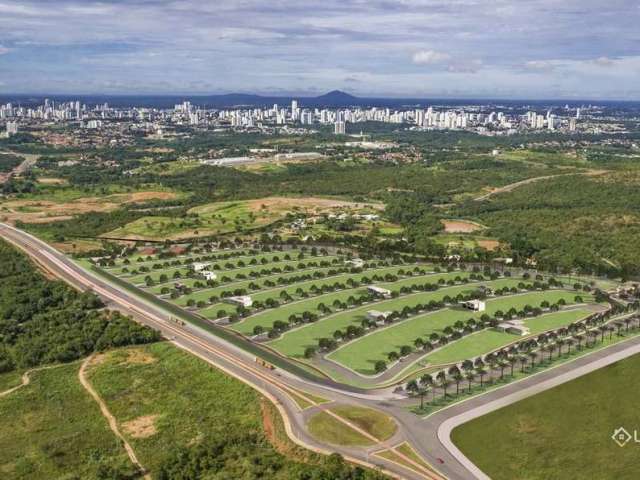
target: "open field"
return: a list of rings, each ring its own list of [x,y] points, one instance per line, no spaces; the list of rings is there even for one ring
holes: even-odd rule
[[[522,478],[534,480],[556,478],[593,479],[637,479],[637,445],[632,443],[621,449],[611,438],[613,431],[622,426],[632,431],[637,423],[636,393],[640,387],[640,381],[637,372],[640,367],[640,356],[637,355],[474,420],[455,429],[451,437],[458,447],[486,473],[496,480]]]
[[[185,217],[176,218],[159,216],[147,216],[129,223],[109,233],[108,236],[137,239],[177,239],[189,237],[239,232],[264,226],[285,218],[289,213],[293,214],[316,215],[334,213],[378,211],[383,208],[382,204],[372,203],[359,203],[329,198],[311,197],[268,197],[256,200],[211,203],[191,208]]]
[[[45,223],[69,219],[76,215],[89,212],[107,212],[112,211],[124,205],[142,203],[153,200],[165,200],[177,198],[177,194],[171,191],[161,190],[140,191],[128,193],[118,191],[104,196],[87,196],[86,192],[72,188],[45,195],[32,195],[25,198],[0,202],[0,217],[11,223],[18,220],[27,223]]]
[[[450,308],[419,316],[403,321],[360,338],[331,353],[328,358],[362,374],[374,374],[374,365],[377,360],[386,360],[389,352],[399,350],[402,345],[413,345],[413,341],[418,337],[427,338],[433,333],[442,334],[445,327],[451,326],[457,321],[465,321],[470,318],[478,319],[483,313],[493,315],[499,310],[506,311],[512,308],[520,311],[525,305],[538,306],[544,300],[554,303],[563,298],[568,304],[574,303],[575,292],[553,290],[544,292],[533,292],[490,299],[486,301],[487,307],[485,312],[472,312],[459,308]],[[521,338],[511,334],[492,331],[482,331],[460,339],[426,357],[430,363],[446,363],[445,359],[456,358],[460,355],[464,359],[487,352]],[[561,312],[531,319],[527,320],[527,326],[532,325],[532,334],[566,324],[588,315],[587,309],[576,312]],[[589,301],[591,297],[583,296],[584,301]]]
[[[134,474],[135,470],[102,416],[98,407],[86,393],[77,380],[78,363],[73,363],[66,366],[35,373],[30,385],[0,399],[0,471],[3,479],[37,479],[68,478],[72,474],[77,478],[99,479],[99,473],[115,476],[117,470],[121,474]]]

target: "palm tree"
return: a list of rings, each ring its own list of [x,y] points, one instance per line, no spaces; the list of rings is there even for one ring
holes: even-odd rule
[[[532,351],[528,353],[531,363],[531,368],[532,370],[535,366],[535,360],[538,356],[538,354],[536,352]]]
[[[564,340],[564,341],[568,348],[568,353],[570,356],[571,352],[571,348],[574,343],[575,343],[573,339],[572,338],[568,338]]]
[[[515,365],[518,361],[518,358],[514,356],[510,356],[507,360],[510,366],[510,376],[513,377],[514,373],[514,369]]]
[[[573,337],[577,344],[577,349],[580,350],[582,349],[582,342],[584,338],[583,335],[579,334],[575,335]]]
[[[521,355],[518,358],[519,363],[520,361],[521,370],[520,368],[521,373],[524,373],[525,368],[528,362],[528,357],[525,355]]]
[[[478,375],[480,378],[480,386],[482,389],[484,382],[484,377],[487,373],[487,372],[484,368],[480,367],[476,369],[477,376]]]
[[[475,374],[472,369],[465,372],[465,379],[467,380],[468,384],[468,392],[470,392],[472,383],[475,379]]]
[[[444,370],[438,373],[436,377],[439,383],[440,388],[444,389],[443,390],[443,394],[446,401],[447,393],[447,389],[450,383]]]
[[[430,386],[426,386],[419,388],[419,389],[417,393],[419,395],[420,399],[420,409],[423,410],[424,408],[424,398],[428,393],[431,388]]]

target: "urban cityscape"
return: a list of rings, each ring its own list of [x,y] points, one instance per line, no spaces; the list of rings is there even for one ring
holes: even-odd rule
[[[195,2],[191,0],[0,0],[0,476],[2,480],[633,480],[638,477],[637,405],[640,377],[640,107],[637,2],[475,0],[293,1]]]

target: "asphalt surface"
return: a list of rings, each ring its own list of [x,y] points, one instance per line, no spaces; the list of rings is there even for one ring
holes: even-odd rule
[[[103,279],[77,265],[68,258],[37,238],[0,222],[0,236],[22,249],[36,262],[52,274],[81,290],[91,289],[104,300],[109,308],[118,310],[159,331],[176,345],[200,357],[259,391],[275,404],[284,418],[287,431],[292,440],[304,447],[322,453],[338,452],[350,461],[383,469],[387,473],[396,477],[410,480],[447,478],[454,480],[483,479],[488,478],[451,443],[449,436],[454,427],[464,422],[594,370],[640,351],[640,338],[634,338],[593,353],[439,411],[423,420],[410,412],[402,405],[407,402],[400,400],[388,391],[378,391],[371,393],[356,392],[300,378],[282,370],[271,370],[257,364],[254,356],[216,336],[193,325],[179,325],[174,322],[170,313],[112,285]],[[351,448],[328,445],[318,441],[307,432],[306,422],[313,413],[325,409],[327,405],[315,406],[301,411],[290,395],[292,389],[316,395],[340,404],[349,404],[378,409],[393,417],[398,425],[398,431],[391,439],[369,448]],[[399,445],[406,441],[439,473],[411,470],[401,465],[372,455],[375,451]]]

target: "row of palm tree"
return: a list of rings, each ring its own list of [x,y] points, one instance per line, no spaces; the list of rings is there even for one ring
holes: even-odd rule
[[[564,350],[567,355],[571,354],[573,348],[580,350],[594,347],[598,341],[603,342],[606,334],[611,339],[614,333],[621,336],[623,328],[627,333],[630,329],[640,329],[640,315],[628,316],[622,319],[606,322],[613,313],[608,312],[604,314],[596,314],[583,321],[574,323],[566,327],[539,335],[538,338],[525,340],[511,346],[475,359],[469,359],[433,374],[424,374],[418,379],[409,381],[406,386],[407,391],[420,397],[420,410],[424,409],[424,400],[431,392],[433,402],[436,398],[436,390],[441,390],[443,398],[448,398],[450,387],[455,386],[455,397],[461,394],[461,384],[465,383],[464,389],[469,394],[475,382],[482,388],[494,379],[503,380],[507,371],[512,378],[518,365],[520,373],[534,370],[537,364],[552,362],[554,355],[558,358],[562,355]]]

